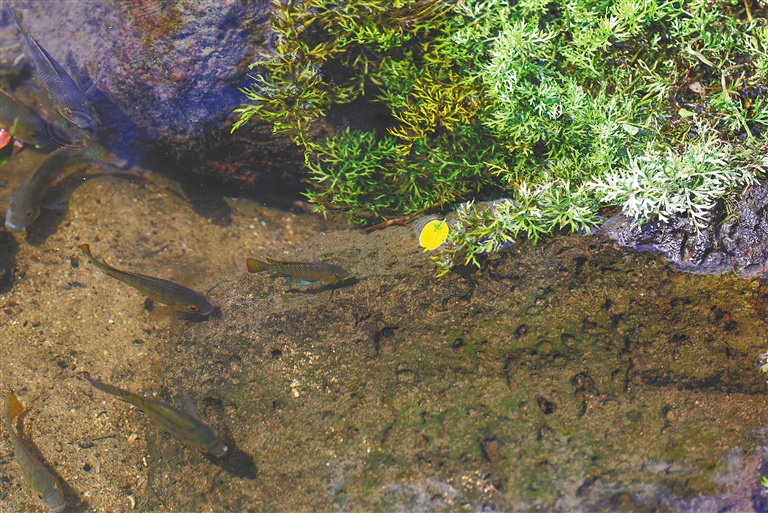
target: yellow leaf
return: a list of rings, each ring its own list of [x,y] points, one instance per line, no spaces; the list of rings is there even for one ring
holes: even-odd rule
[[[423,247],[425,252],[433,250],[437,248],[443,244],[447,238],[449,231],[447,223],[443,220],[432,220],[424,226],[419,236],[419,244]]]

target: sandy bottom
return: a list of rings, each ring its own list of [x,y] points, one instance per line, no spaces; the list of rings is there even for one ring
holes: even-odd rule
[[[131,511],[132,498],[145,487],[145,429],[155,429],[138,411],[120,406],[109,396],[92,390],[79,376],[84,371],[97,378],[128,374],[137,393],[157,389],[157,373],[163,366],[161,359],[174,324],[196,320],[153,319],[141,294],[95,269],[78,249],[79,244],[90,243],[93,254],[124,270],[186,282],[197,291],[208,291],[212,303],[217,303],[217,286],[225,275],[245,274],[245,257],[289,257],[294,243],[330,227],[318,216],[263,205],[258,200],[226,198],[199,184],[181,184],[139,168],[105,174],[96,166],[81,166],[83,170],[52,190],[49,198],[66,200],[69,207],[62,211],[46,210],[25,234],[1,232],[0,345],[0,391],[15,390],[26,411],[20,425],[23,437],[61,479],[70,502],[69,512]],[[40,510],[27,490],[4,427],[0,439],[0,511],[12,513]],[[26,148],[2,169],[0,201],[4,212],[17,182],[44,156]],[[127,429],[128,452],[116,450],[114,425]],[[291,201],[283,198],[281,204],[290,207]]]

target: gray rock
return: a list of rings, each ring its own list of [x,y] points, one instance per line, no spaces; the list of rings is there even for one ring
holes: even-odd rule
[[[209,0],[118,2],[95,0],[84,2],[40,2],[20,0],[14,3],[32,34],[69,73],[83,90],[91,88],[88,97],[110,138],[133,147],[134,151],[150,151],[169,156],[183,164],[185,171],[250,180],[269,169],[271,163],[300,165],[300,155],[287,137],[271,137],[271,127],[254,121],[231,136],[228,131],[236,117],[232,112],[246,101],[239,88],[249,84],[248,67],[263,46],[268,31],[267,0],[224,2]],[[2,27],[12,35],[19,35],[8,12],[3,10]],[[28,79],[39,85],[32,63],[26,58]]]
[[[762,183],[750,188],[736,204],[731,215],[726,217],[723,208],[714,210],[703,227],[696,228],[688,217],[676,216],[666,223],[657,220],[638,227],[633,220],[619,213],[604,224],[601,231],[622,246],[641,251],[647,251],[664,256],[673,268],[697,274],[714,274],[732,272],[743,278],[768,278],[768,184]]]

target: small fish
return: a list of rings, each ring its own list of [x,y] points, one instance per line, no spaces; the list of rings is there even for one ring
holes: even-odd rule
[[[137,407],[161,427],[179,439],[185,444],[198,449],[205,454],[222,457],[227,453],[228,449],[216,431],[200,421],[193,403],[189,395],[185,395],[185,403],[186,411],[182,411],[149,398],[143,397],[111,385],[86,377],[90,384],[99,390],[115,396]]]
[[[22,33],[43,84],[63,117],[82,128],[91,128],[94,124],[94,118],[85,97],[71,77],[45,49],[40,46],[23,23],[23,15],[15,9],[9,6],[14,18]]]
[[[15,432],[12,423],[24,410],[16,395],[12,392],[7,392],[5,399],[5,413],[6,427],[13,445],[17,460],[30,490],[40,504],[46,507],[52,512],[62,512],[66,507],[66,503],[61,485],[54,476],[42,463],[37,457],[23,446]]]
[[[215,308],[203,295],[188,288],[170,281],[135,273],[131,273],[119,270],[110,266],[104,261],[100,262],[93,257],[88,244],[84,244],[79,246],[91,263],[110,276],[131,286],[150,299],[169,306],[179,311],[198,314],[207,316],[213,312]]]
[[[328,284],[341,282],[348,277],[350,273],[340,267],[330,264],[322,262],[313,262],[279,261],[268,258],[266,263],[249,257],[246,261],[248,271],[252,273],[265,272],[272,272],[276,276],[288,276],[296,278],[304,282],[308,283],[320,281]]]
[[[16,189],[11,199],[11,203],[6,212],[5,223],[6,228],[11,231],[23,231],[39,217],[42,200],[50,188],[78,169],[70,167],[76,163],[104,159],[108,156],[108,150],[97,143],[92,143],[87,146],[76,146],[60,148],[51,153],[34,169],[28,173]]]
[[[33,110],[4,91],[0,90],[0,126],[9,129],[15,125],[14,137],[25,143],[32,145],[47,152],[72,144],[72,140],[56,127],[48,123],[38,115]]]

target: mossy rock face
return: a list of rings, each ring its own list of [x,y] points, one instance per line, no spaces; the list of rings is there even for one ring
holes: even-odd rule
[[[765,500],[757,485],[767,443],[761,427],[768,424],[765,377],[754,367],[757,354],[766,349],[766,326],[754,310],[761,297],[758,285],[729,276],[680,275],[649,255],[626,255],[601,239],[571,237],[515,246],[486,260],[481,271],[465,267],[435,281],[433,266],[408,229],[398,227],[367,235],[352,231],[329,234],[307,242],[292,258],[330,261],[351,270],[357,281],[337,290],[319,293],[267,275],[238,275],[212,293],[223,314],[204,323],[179,328],[179,344],[169,352],[166,388],[193,390],[203,418],[226,434],[234,448],[226,459],[208,461],[190,450],[159,462],[150,471],[145,511],[403,511],[453,511],[463,506],[493,510],[573,510],[681,508],[702,495],[709,501]]]

